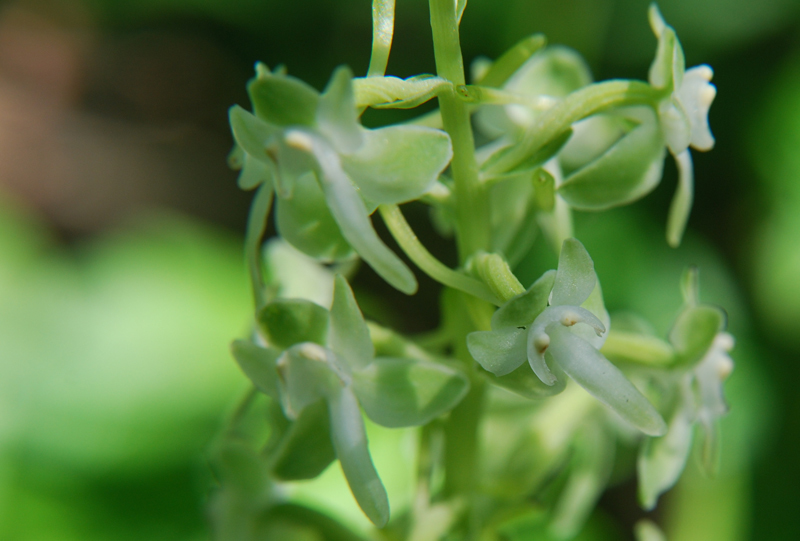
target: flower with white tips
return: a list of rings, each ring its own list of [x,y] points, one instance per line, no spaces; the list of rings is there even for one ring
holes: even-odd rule
[[[713,148],[715,141],[708,124],[708,112],[716,94],[716,89],[711,82],[713,71],[708,65],[702,65],[686,70],[683,50],[673,28],[666,24],[657,7],[654,3],[649,10],[650,25],[658,40],[657,52],[649,72],[649,81],[652,86],[667,93],[664,99],[659,103],[657,111],[662,132],[668,147],[676,161],[679,175],[677,191],[670,209],[667,231],[668,242],[675,247],[680,243],[688,218],[693,198],[693,170],[689,147],[702,151],[707,151]]]

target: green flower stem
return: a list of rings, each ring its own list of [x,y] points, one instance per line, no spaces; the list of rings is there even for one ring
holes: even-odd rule
[[[367,76],[383,76],[387,66],[393,37],[395,8],[395,0],[374,0],[372,8],[373,30],[373,40],[371,56]]]
[[[478,168],[475,157],[474,142],[468,105],[457,96],[455,86],[466,84],[459,38],[456,6],[454,0],[429,0],[437,74],[452,83],[455,88],[441,92],[438,99],[444,128],[450,136],[453,146],[453,158],[451,164],[457,202],[456,215],[457,242],[460,260],[463,264],[468,257],[479,250],[487,250],[489,245],[489,211],[488,202],[478,176]]]
[[[390,232],[403,250],[418,267],[432,278],[446,286],[462,291],[498,306],[503,304],[486,285],[479,281],[449,268],[436,259],[421,243],[404,217],[400,209],[395,205],[379,205],[379,211]]]
[[[609,108],[636,105],[648,105],[656,108],[659,100],[663,98],[663,91],[656,89],[644,82],[624,80],[613,80],[590,85],[570,94],[555,106],[545,111],[527,132],[521,141],[510,149],[507,153],[491,164],[484,173],[488,175],[499,174],[512,170],[552,140],[568,130],[573,123]]]

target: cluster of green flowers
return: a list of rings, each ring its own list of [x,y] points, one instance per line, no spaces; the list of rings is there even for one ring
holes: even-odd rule
[[[231,156],[242,189],[256,189],[246,244],[256,308],[253,336],[233,343],[234,356],[257,390],[268,397],[273,417],[263,455],[249,454],[235,437],[222,446],[223,487],[214,507],[221,537],[246,539],[277,527],[274,518],[291,516],[277,482],[314,478],[337,458],[358,505],[378,528],[390,520],[388,496],[371,460],[362,415],[386,427],[423,426],[423,432],[444,431],[444,486],[431,495],[430,479],[419,481],[427,500],[417,512],[436,501],[449,509],[447,528],[470,538],[503,529],[500,511],[538,493],[545,479],[562,472],[569,480],[536,526],[561,539],[575,536],[607,484],[616,440],[624,435],[641,441],[638,465],[641,504],[648,509],[679,479],[691,447],[694,424],[706,430],[706,463],[713,468],[715,421],[726,412],[721,386],[732,369],[723,311],[699,302],[696,271],[688,271],[683,282],[685,305],[666,340],[653,336],[643,324],[609,318],[592,258],[572,233],[571,209],[596,211],[630,203],[652,191],[660,183],[666,151],[674,156],[680,175],[667,226],[667,241],[679,244],[691,208],[693,177],[689,147],[708,151],[714,144],[706,116],[715,94],[709,66],[685,69],[682,45],[653,5],[649,20],[659,43],[647,82],[622,80],[593,83],[585,62],[571,49],[547,46],[538,34],[522,41],[495,61],[477,60],[473,66],[473,84],[465,84],[457,28],[465,2],[430,0],[438,74],[401,79],[384,75],[392,36],[394,1],[375,0],[373,57],[367,77],[356,78],[347,67],[337,68],[323,93],[286,74],[259,64],[248,87],[253,112],[235,105],[229,115],[236,146]],[[427,349],[389,330],[365,322],[345,276],[359,257],[395,288],[410,295],[418,288],[413,272],[378,236],[369,217],[377,210],[408,259],[445,286],[441,344]],[[438,231],[456,237],[461,266],[449,269],[424,248],[397,206],[412,200],[428,204]],[[511,271],[530,248],[539,231],[559,255],[558,266],[525,289]],[[358,118],[365,108],[412,108],[436,97],[441,108],[410,122],[376,129],[363,128]],[[276,229],[283,241],[306,256],[267,257],[272,273],[265,273],[262,239],[274,199]],[[501,403],[511,400],[519,413],[514,437],[479,438],[504,426]],[[333,284],[330,307],[313,293],[321,282]],[[502,458],[522,444],[529,459]],[[419,527],[397,537],[422,540]],[[487,143],[475,149],[473,124]],[[259,471],[255,486],[238,472]],[[313,514],[320,532],[335,527]],[[478,449],[505,445],[487,452],[482,463]],[[289,295],[288,281],[301,282]]]

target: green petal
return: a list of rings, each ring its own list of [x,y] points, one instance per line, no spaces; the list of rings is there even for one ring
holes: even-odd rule
[[[667,541],[666,535],[653,521],[646,519],[640,519],[634,526],[634,530],[636,541]]]
[[[286,417],[297,420],[303,409],[323,398],[327,399],[339,392],[348,383],[333,354],[328,350],[310,342],[294,345],[282,354],[277,363],[282,404]]]
[[[492,328],[496,330],[508,327],[524,327],[530,325],[547,306],[548,299],[555,280],[556,271],[551,270],[546,272],[526,291],[514,297],[502,306],[493,314],[491,322]]]
[[[486,370],[498,376],[509,374],[526,361],[526,330],[510,327],[492,331],[476,331],[467,335],[467,346],[472,357]]]
[[[590,394],[608,406],[627,422],[648,435],[663,435],[667,428],[661,416],[650,403],[622,373],[619,369],[612,364],[587,342],[573,334],[566,328],[557,323],[548,326],[547,331],[551,338],[548,350],[564,371]]]
[[[305,83],[291,76],[263,73],[251,80],[248,85],[248,90],[256,116],[272,124],[279,126],[303,125],[309,127],[314,125],[319,96],[317,91]]]
[[[322,171],[322,185],[331,213],[341,229],[343,236],[363,259],[385,280],[394,287],[407,294],[413,294],[417,288],[416,278],[407,266],[380,240],[371,223],[363,200],[342,168],[337,154],[325,144],[315,139],[313,149]]]
[[[374,348],[370,338],[369,331],[349,285],[344,277],[337,275],[335,279],[334,296],[330,316],[330,328],[328,336],[328,342],[330,347],[351,369],[356,370],[364,368],[372,362],[374,357]]]
[[[353,72],[346,66],[340,66],[333,74],[327,87],[319,100],[316,116],[317,128],[323,133],[339,152],[352,153],[360,147],[363,141],[362,130],[358,121],[358,112],[356,108],[352,82]]]
[[[354,391],[361,405],[369,418],[379,424],[391,428],[422,425],[451,410],[463,398],[469,387],[469,382],[466,376],[458,370],[440,363],[433,363],[408,359],[378,358],[366,369],[353,373]]]
[[[369,451],[363,420],[355,397],[349,388],[343,388],[329,400],[330,417],[333,443],[345,477],[358,504],[369,519],[379,528],[385,526],[389,519],[389,505],[387,493],[374,467]]]
[[[258,118],[238,105],[234,105],[229,110],[229,120],[234,138],[241,149],[246,153],[254,158],[267,164],[272,164],[272,158],[267,154],[266,147],[275,136],[280,133],[279,129]]]
[[[311,342],[325,346],[328,329],[328,310],[310,301],[302,299],[276,299],[266,305],[258,314],[258,322],[269,344],[281,349],[286,349],[296,344],[304,342]]]
[[[281,353],[273,349],[260,347],[247,340],[235,340],[231,345],[231,351],[237,363],[245,374],[259,390],[274,399],[278,399],[278,376],[275,364]]]
[[[370,201],[381,204],[398,204],[417,199],[430,190],[439,175],[449,162],[452,156],[452,149],[449,137],[444,131],[418,126],[392,126],[385,128],[364,131],[365,140],[363,146],[354,154],[342,157],[342,167],[359,188],[364,198]]]
[[[687,149],[675,156],[674,155],[678,171],[678,186],[669,210],[667,226],[667,240],[669,245],[676,248],[680,243],[685,230],[692,204],[693,198],[693,167],[690,153]]]
[[[707,305],[697,305],[686,308],[678,317],[669,335],[669,340],[675,349],[678,356],[678,363],[685,365],[694,365],[704,357],[711,347],[717,334],[725,327],[725,313],[718,307]]]
[[[286,481],[312,479],[321,474],[336,457],[331,438],[329,414],[327,404],[323,399],[318,401],[304,408],[296,420],[291,423],[278,444],[269,456],[272,473],[277,479]]]
[[[504,53],[495,61],[491,65],[485,74],[476,84],[492,87],[500,87],[535,53],[544,47],[546,43],[546,39],[544,35],[540,34],[535,34],[522,39]]]
[[[487,372],[487,377],[493,384],[511,391],[525,398],[532,399],[539,399],[549,397],[558,394],[564,390],[566,383],[566,376],[557,364],[553,366],[553,371],[556,376],[556,382],[551,386],[546,385],[535,375],[527,364],[523,364],[510,373],[501,377],[495,376]]]
[[[592,260],[585,248],[578,240],[573,238],[564,240],[559,258],[558,267],[552,292],[551,305],[556,306],[562,305],[579,306],[589,297],[595,287],[597,281]]]
[[[644,509],[650,510],[655,507],[658,497],[676,483],[684,468],[691,448],[692,440],[692,423],[689,412],[680,407],[670,421],[667,433],[663,437],[653,438],[647,438],[640,451],[637,463],[639,501]]]
[[[276,205],[276,227],[279,234],[288,242],[300,251],[310,256],[323,261],[338,261],[353,256],[353,249],[345,238],[327,206],[327,202],[314,173],[310,172],[296,179],[291,196],[279,198]]]
[[[662,176],[664,156],[664,141],[659,126],[655,121],[644,122],[624,136],[597,159],[567,177],[558,189],[558,193],[573,207],[582,210],[601,210],[630,203],[644,196],[657,186]]]
[[[685,62],[683,50],[673,28],[666,24],[660,12],[655,4],[651,4],[648,14],[652,30],[658,39],[657,51],[649,72],[649,81],[655,88],[663,88],[671,92],[680,87],[685,69]]]
[[[243,158],[243,164],[237,183],[240,189],[245,190],[251,190],[263,183],[272,187],[273,177],[273,169],[272,164],[269,164],[255,158],[246,152]]]

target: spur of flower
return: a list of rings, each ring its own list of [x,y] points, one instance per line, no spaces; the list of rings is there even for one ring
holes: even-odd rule
[[[235,164],[243,169],[238,183],[245,189],[259,187],[277,195],[276,226],[282,237],[302,252],[324,261],[342,260],[356,253],[390,284],[406,293],[413,293],[417,286],[413,273],[377,236],[369,216],[381,204],[398,204],[417,199],[430,189],[453,155],[449,136],[443,131],[420,126],[399,125],[371,130],[361,127],[354,95],[352,72],[346,67],[337,68],[323,94],[279,70],[272,72],[259,64],[256,77],[248,85],[254,114],[236,105],[230,109],[230,121],[237,148],[234,152]]]
[[[472,357],[486,370],[497,376],[510,374],[527,361],[538,378],[548,386],[563,385],[566,375],[632,425],[648,435],[660,435],[666,432],[666,424],[654,407],[619,370],[598,351],[604,342],[610,321],[602,300],[602,294],[590,256],[581,243],[575,239],[566,239],[561,250],[557,270],[547,272],[526,291],[512,298],[495,312],[491,321],[492,331],[476,331],[468,335],[467,344]]]

